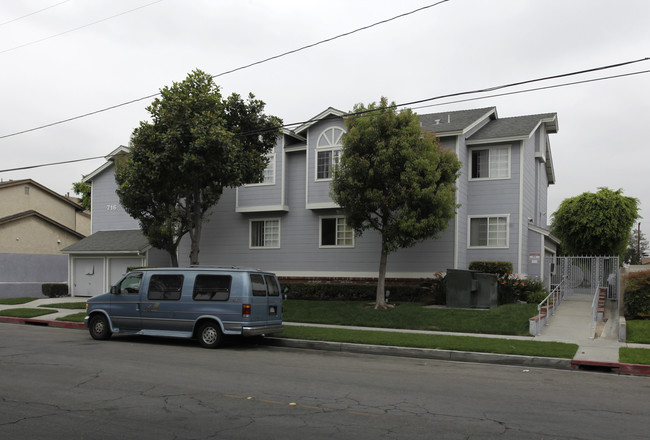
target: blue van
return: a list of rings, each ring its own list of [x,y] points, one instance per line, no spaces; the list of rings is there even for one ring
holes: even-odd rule
[[[84,321],[93,339],[102,340],[110,338],[113,333],[188,338],[197,338],[204,348],[214,348],[220,345],[224,335],[256,336],[282,332],[282,300],[279,282],[273,273],[241,268],[151,268],[134,270],[128,273],[107,293],[89,299],[86,306],[87,314]]]

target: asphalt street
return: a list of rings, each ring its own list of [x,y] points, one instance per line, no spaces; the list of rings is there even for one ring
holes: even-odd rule
[[[646,377],[624,376],[591,372],[544,369],[268,347],[234,341],[217,350],[203,350],[193,341],[120,336],[108,341],[93,341],[86,332],[68,329],[0,323],[0,391],[0,437],[7,439],[73,438],[78,439],[218,439],[342,438],[367,439],[441,438],[446,439],[561,439],[648,439],[650,381]]]

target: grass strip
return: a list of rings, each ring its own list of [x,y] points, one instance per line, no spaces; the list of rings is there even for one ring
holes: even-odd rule
[[[383,310],[375,310],[363,301],[322,301],[288,300],[284,302],[283,320],[290,322],[297,322],[339,325],[420,330],[529,336],[529,324],[528,319],[537,313],[536,304],[510,304],[487,310],[477,309],[453,309],[442,307],[427,308],[418,303],[397,303],[394,308]]]
[[[626,324],[626,341],[629,343],[639,343],[650,344],[650,320],[628,320]]]
[[[41,307],[45,307],[61,309],[81,309],[85,310],[86,306],[86,301],[82,301],[84,302],[69,302],[55,303],[44,305],[38,306]]]
[[[55,310],[47,309],[21,308],[12,309],[0,310],[0,316],[22,318],[33,318],[50,314],[58,312]]]
[[[619,350],[619,360],[621,363],[640,364],[646,364],[650,365],[650,349],[640,348],[635,348],[621,347]]]
[[[85,312],[79,312],[81,313],[77,313],[68,315],[62,317],[56,318],[57,321],[61,321],[79,323],[83,323],[85,318],[86,314]]]
[[[284,332],[275,336],[285,338],[379,345],[462,351],[547,357],[572,359],[577,351],[579,345],[566,343],[486,338],[469,336],[435,335],[375,331],[336,329],[299,326],[285,326]]]
[[[16,305],[23,304],[39,299],[35,297],[18,297],[16,298],[6,298],[0,299],[0,304],[7,305]]]

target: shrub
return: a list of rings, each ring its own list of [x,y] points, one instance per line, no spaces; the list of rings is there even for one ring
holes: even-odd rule
[[[43,295],[52,298],[59,297],[68,296],[68,285],[60,283],[43,283],[41,288]]]
[[[428,278],[420,283],[420,287],[429,293],[423,302],[428,305],[446,305],[446,272],[441,271],[434,274],[433,278]]]
[[[637,318],[646,319],[650,319],[650,271],[632,273],[626,276],[626,284],[624,296],[625,314],[626,318],[631,319]]]
[[[493,273],[502,276],[504,276],[513,272],[513,266],[511,262],[489,261],[474,261],[470,263],[469,268],[471,270],[475,270],[480,271],[486,273]]]
[[[526,302],[530,304],[538,304],[545,299],[548,295],[549,294],[545,291],[532,291],[527,294],[526,298]]]
[[[374,301],[376,298],[376,285],[372,284],[354,284],[310,282],[306,283],[292,282],[283,282],[282,287],[283,296],[286,294],[288,299],[311,300],[341,300]],[[428,294],[427,290],[419,286],[391,285],[387,285],[386,290],[390,292],[389,301],[394,302],[422,302]]]

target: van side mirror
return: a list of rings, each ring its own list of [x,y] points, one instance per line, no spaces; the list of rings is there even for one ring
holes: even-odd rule
[[[119,286],[115,285],[111,287],[110,293],[112,294],[119,295],[120,293],[120,291]]]

